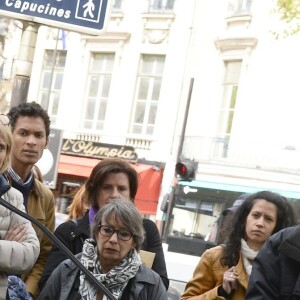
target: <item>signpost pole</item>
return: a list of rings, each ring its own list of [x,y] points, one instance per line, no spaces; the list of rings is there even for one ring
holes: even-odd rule
[[[21,39],[21,43],[19,51],[18,58],[15,63],[15,67],[16,73],[14,79],[12,92],[10,106],[11,108],[27,101],[30,79],[35,49],[39,24],[38,23],[23,21],[23,30]]]

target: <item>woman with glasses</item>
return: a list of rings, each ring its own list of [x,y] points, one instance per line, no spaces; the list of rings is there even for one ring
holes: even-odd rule
[[[30,295],[26,290],[25,285],[18,276],[7,275],[14,274],[18,275],[30,271],[37,259],[39,254],[40,248],[39,242],[35,232],[30,222],[22,217],[11,211],[0,204],[0,299],[31,299]],[[10,188],[5,178],[2,174],[6,171],[9,164],[9,160],[12,144],[12,134],[9,124],[9,120],[7,116],[0,114],[0,197],[4,200],[25,213],[22,194],[14,188]],[[23,298],[20,295],[23,294]]]
[[[280,195],[269,191],[263,191],[249,195],[233,214],[233,218],[231,222],[231,227],[228,233],[228,237],[223,244],[205,251],[195,269],[193,277],[187,284],[181,300],[194,299],[221,299],[244,300],[248,283],[252,268],[253,261],[266,240],[273,234],[284,228],[295,224],[295,220],[292,208],[286,199]]]
[[[61,224],[55,231],[55,235],[60,239],[74,255],[82,251],[83,242],[90,237],[90,228],[94,222],[95,215],[100,208],[114,199],[121,199],[124,201],[130,201],[134,203],[135,196],[137,192],[139,180],[138,175],[136,171],[129,162],[123,159],[115,158],[108,158],[99,162],[93,169],[83,188],[79,192],[84,194],[79,198],[90,208],[81,219],[75,220],[70,220]],[[152,269],[160,275],[165,286],[168,290],[169,283],[163,249],[159,232],[155,223],[149,219],[143,218],[143,225],[145,233],[145,238],[140,249],[150,252],[155,253]],[[50,253],[39,285],[41,291],[47,280],[53,271],[67,256],[54,244]]]
[[[91,237],[84,242],[83,251],[78,257],[81,262],[96,278],[100,282],[106,287],[117,300],[164,300],[168,299],[166,290],[160,277],[157,273],[146,267],[142,264],[138,252],[140,249],[144,238],[143,221],[138,211],[130,201],[114,200],[103,206],[96,215],[94,223],[91,230]],[[49,299],[88,299],[103,300],[110,299],[105,296],[102,291],[96,289],[73,263],[69,260],[64,260],[55,270],[51,275],[38,299],[46,300]]]

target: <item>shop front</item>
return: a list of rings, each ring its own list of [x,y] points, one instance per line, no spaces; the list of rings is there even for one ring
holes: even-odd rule
[[[293,207],[298,219],[299,219],[300,203],[300,189],[277,189],[266,186],[262,187],[246,185],[242,185],[218,182],[211,182],[200,180],[194,180],[192,181],[180,181],[175,188],[169,222],[166,234],[166,242],[169,246],[169,251],[192,255],[201,256],[205,250],[215,245],[214,242],[211,242],[209,237],[216,224],[216,222],[223,210],[231,206],[237,197],[244,193],[254,193],[263,190],[269,190],[286,197],[290,202]]]
[[[125,159],[129,161],[135,169],[139,175],[139,185],[135,200],[135,204],[144,216],[155,216],[159,199],[161,185],[163,174],[163,168],[153,163],[139,162],[136,154],[133,148],[124,146],[105,144],[76,140],[64,139],[58,165],[57,188],[57,198],[61,201],[70,202],[75,192],[86,180],[89,176],[94,166],[107,157],[117,157]],[[60,204],[63,208],[66,204]]]

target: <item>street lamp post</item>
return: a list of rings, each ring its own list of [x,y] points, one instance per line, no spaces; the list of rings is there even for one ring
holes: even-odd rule
[[[163,233],[162,234],[162,239],[165,241],[167,238],[168,232],[169,232],[172,214],[173,209],[175,200],[175,188],[177,184],[177,179],[176,181],[175,177],[172,183],[171,189],[169,197],[169,201],[166,215],[166,219]],[[194,81],[194,78],[191,78],[187,102],[185,112],[183,124],[181,134],[180,141],[176,158],[177,163],[180,159],[182,152],[184,140],[186,127],[188,118],[189,110],[191,99]],[[174,173],[175,175],[175,171],[174,169]]]

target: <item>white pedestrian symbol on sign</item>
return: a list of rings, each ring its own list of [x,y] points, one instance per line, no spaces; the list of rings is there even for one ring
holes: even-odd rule
[[[84,7],[82,8],[86,8],[85,9],[83,13],[83,16],[86,17],[87,17],[87,14],[89,14],[90,18],[94,18],[94,16],[93,11],[95,10],[95,6],[93,2],[93,0],[88,0],[88,2],[82,6]]]
[[[101,16],[102,6],[104,2],[103,0],[77,0],[77,4],[76,8],[75,17],[77,19],[84,20],[84,22],[91,22],[95,23],[99,22]]]

